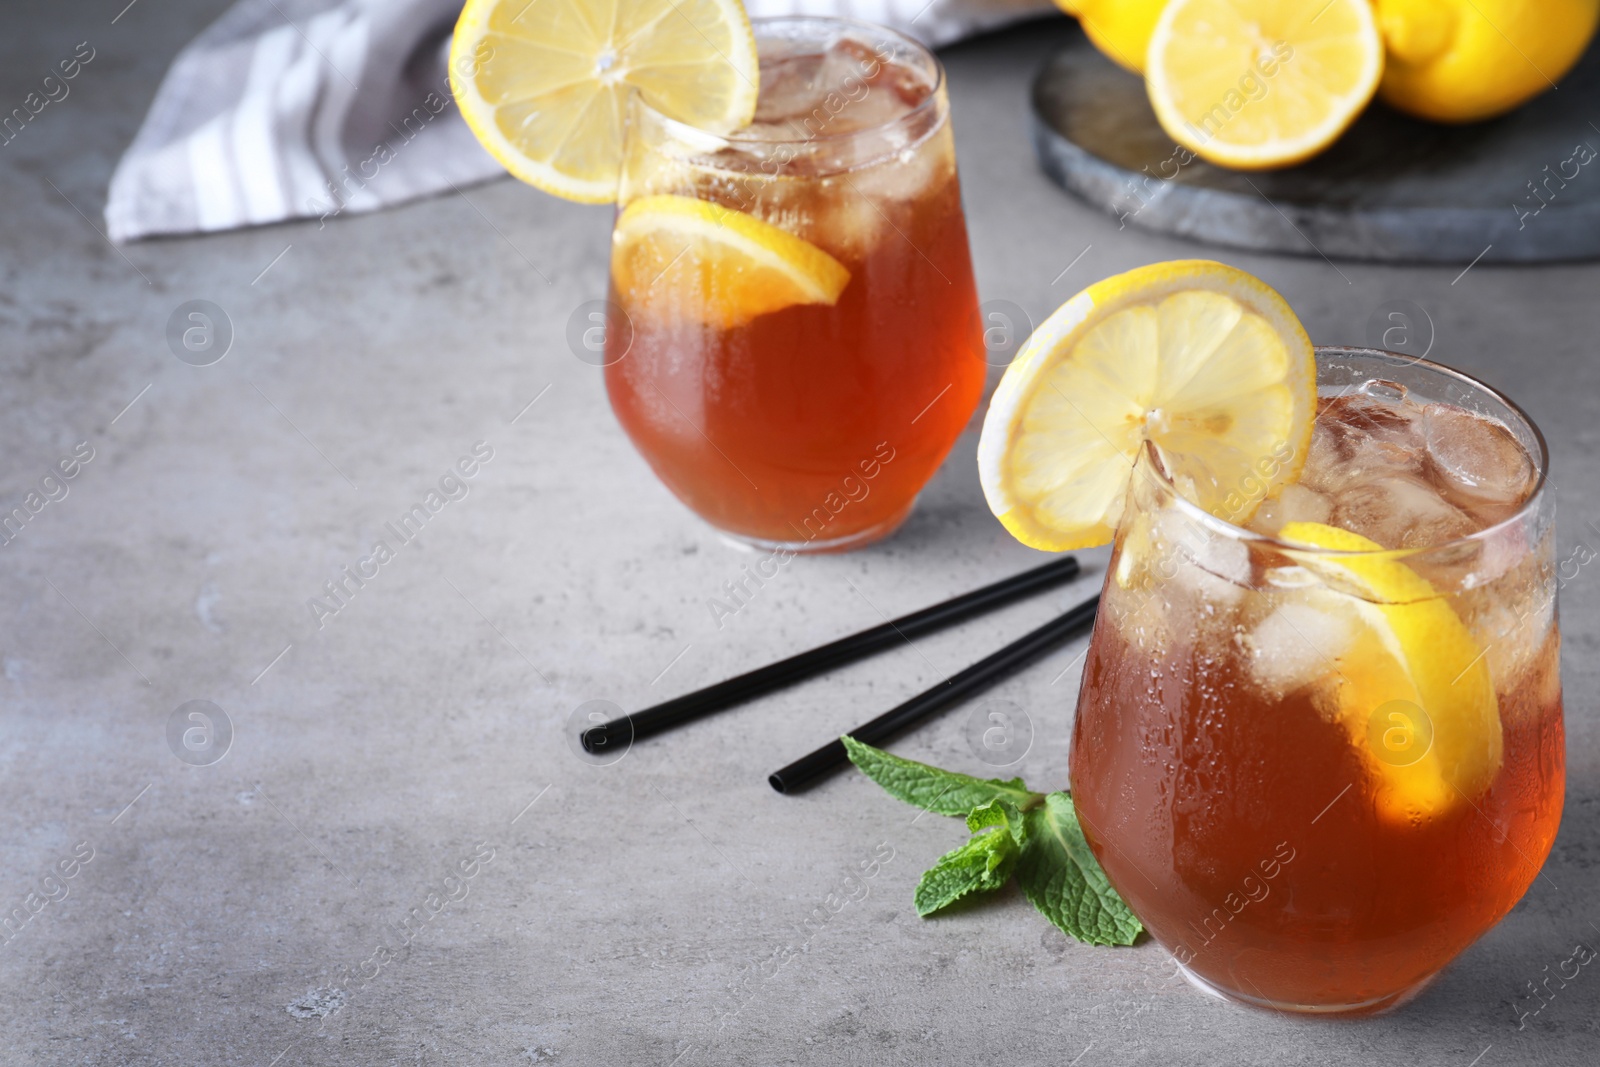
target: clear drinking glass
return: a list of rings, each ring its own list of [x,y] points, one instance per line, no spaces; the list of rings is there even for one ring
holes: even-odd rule
[[[1319,394],[1437,402],[1496,420],[1510,436],[1451,437],[1452,413],[1428,416],[1421,452],[1411,456],[1380,428],[1337,438],[1353,463],[1414,463],[1419,477],[1499,491],[1494,479],[1516,462],[1507,446],[1513,437],[1530,460],[1526,496],[1510,497],[1479,532],[1423,547],[1346,553],[1307,549],[1215,519],[1178,495],[1151,448],[1137,465],[1086,663],[1071,754],[1072,790],[1088,840],[1112,883],[1193,981],[1231,998],[1280,1009],[1309,1012],[1374,1011],[1404,1001],[1508,912],[1535,878],[1556,837],[1565,786],[1552,495],[1544,481],[1548,455],[1540,432],[1515,405],[1481,383],[1437,364],[1372,350],[1321,347],[1318,351]],[[1393,539],[1417,542],[1431,506],[1422,494],[1417,515],[1370,513],[1363,521],[1400,523]]]
[[[762,80],[756,120],[746,129],[723,138],[674,122],[635,94],[628,123],[613,250],[606,380],[613,411],[638,450],[676,496],[714,527],[745,542],[800,551],[838,550],[868,543],[894,530],[963,430],[981,395],[986,367],[941,65],[923,46],[884,28],[840,19],[799,17],[755,20]],[[849,274],[837,298],[786,302],[780,277],[770,311],[718,262],[720,242],[694,233],[704,223],[736,243],[753,238],[804,264],[818,248]],[[639,242],[637,220],[666,211],[688,220],[658,239]],[[714,208],[707,216],[683,197]]]

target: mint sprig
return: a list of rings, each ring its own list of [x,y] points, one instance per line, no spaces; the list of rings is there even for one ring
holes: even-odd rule
[[[971,839],[942,857],[921,877],[913,899],[919,915],[927,917],[973,894],[993,891],[1015,875],[1026,897],[1044,916],[1069,936],[1091,944],[1130,945],[1144,928],[1110,884],[1086,843],[1070,794],[1060,791],[1043,794],[1028,789],[1021,779],[981,779],[900,758],[846,736],[841,738],[853,763],[892,796],[938,814],[966,817]]]

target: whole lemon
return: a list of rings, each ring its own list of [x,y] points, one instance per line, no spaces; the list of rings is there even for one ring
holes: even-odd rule
[[[1166,0],[1054,0],[1061,10],[1077,18],[1089,39],[1104,55],[1135,73],[1143,74],[1147,47]]]
[[[1594,33],[1600,14],[1600,0],[1374,0],[1374,8],[1387,51],[1387,64],[1378,95],[1390,105],[1418,117],[1448,123],[1473,122],[1506,113],[1552,87],[1579,59]]]

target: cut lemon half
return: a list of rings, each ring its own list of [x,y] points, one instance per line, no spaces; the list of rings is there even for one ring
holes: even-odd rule
[[[649,309],[651,314],[682,318],[725,329],[746,323],[755,317],[798,304],[835,304],[851,275],[837,259],[813,244],[749,214],[691,197],[665,194],[642,197],[626,205],[613,230],[612,279],[627,308]]]
[[[463,117],[487,151],[516,177],[554,195],[581,202],[612,202],[616,196],[628,94],[636,89],[650,105],[670,117],[718,135],[749,124],[755,110],[759,83],[756,41],[740,0],[468,0],[455,27],[449,62],[450,83]]]
[[[1504,753],[1496,693],[1484,651],[1448,602],[1425,579],[1378,544],[1353,532],[1320,523],[1295,522],[1284,525],[1280,539],[1338,553],[1376,553],[1372,555],[1293,554],[1298,562],[1346,595],[1337,598],[1354,608],[1361,622],[1348,649],[1323,651],[1337,660],[1333,697],[1323,711],[1344,724],[1374,783],[1377,810],[1390,821],[1405,822],[1436,815],[1486,792],[1499,770]]]
[[[1328,0],[1324,3],[1287,0],[1170,0],[1153,30],[1146,58],[1146,88],[1160,124],[1172,138],[1211,162],[1238,169],[1263,169],[1296,164],[1322,151],[1344,132],[1371,100],[1383,74],[1384,49],[1369,0]]]
[[[988,408],[978,448],[979,474],[989,507],[1012,534],[1031,547],[1060,551],[1109,543],[1123,511],[1131,468],[1146,440],[1155,444],[1168,474],[1184,496],[1225,520],[1241,525],[1277,486],[1296,479],[1307,454],[1315,411],[1315,359],[1309,338],[1285,301],[1259,279],[1220,263],[1196,260],[1154,264],[1103,280],[1073,297],[1038,328],[1008,368]]]

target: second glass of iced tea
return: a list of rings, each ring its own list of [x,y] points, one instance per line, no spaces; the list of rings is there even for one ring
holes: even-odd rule
[[[1179,496],[1152,447],[1135,471],[1085,667],[1071,755],[1073,795],[1091,847],[1118,891],[1192,979],[1215,992],[1259,1005],[1304,1012],[1375,1011],[1405,1000],[1507,913],[1532,883],[1555,838],[1562,808],[1564,753],[1551,495],[1545,485],[1546,450],[1534,424],[1494,390],[1441,366],[1375,350],[1318,349],[1319,414],[1301,477],[1239,527],[1212,516]]]
[[[615,238],[606,337],[606,384],[615,413],[636,447],[675,496],[717,529],[743,542],[802,551],[841,550],[874,541],[896,528],[960,434],[981,396],[986,368],[941,66],[925,48],[884,28],[837,19],[795,17],[754,21],[762,78],[755,119],[746,129],[721,137],[685,126],[655,111],[642,94],[633,98],[618,202],[619,232],[631,204],[655,197],[647,207],[686,219],[681,252],[665,237],[647,252]],[[822,252],[832,275],[849,278],[831,300],[814,297],[750,314],[704,311],[760,271],[768,249],[805,265]],[[729,277],[691,232],[708,220],[757,250],[741,278]],[[685,198],[714,206],[716,214],[697,213]]]

